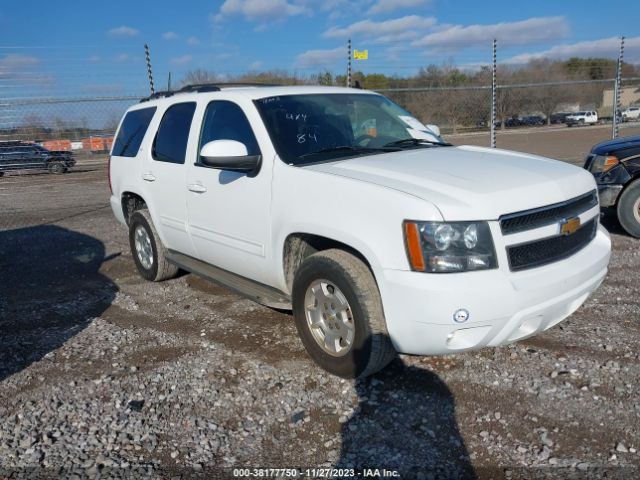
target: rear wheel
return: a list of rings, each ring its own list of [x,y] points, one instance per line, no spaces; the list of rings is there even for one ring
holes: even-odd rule
[[[636,238],[640,238],[640,178],[631,183],[622,193],[619,199],[617,209],[617,213],[619,221],[625,231]]]
[[[142,209],[134,212],[131,216],[129,223],[129,234],[130,246],[133,258],[137,268],[142,277],[150,281],[160,281],[175,277],[179,268],[167,261],[167,250],[162,243],[152,221],[148,209]]]
[[[299,335],[309,355],[317,364],[330,373],[345,378],[352,378],[368,376],[384,368],[394,357],[396,353],[388,337],[380,295],[374,278],[366,264],[355,256],[342,250],[332,249],[316,253],[305,260],[296,272],[293,285],[292,299],[294,316]]]
[[[61,162],[50,162],[47,167],[49,173],[56,174],[62,174],[66,172],[67,171],[67,167]]]

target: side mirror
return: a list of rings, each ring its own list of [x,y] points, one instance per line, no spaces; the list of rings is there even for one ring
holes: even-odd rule
[[[439,128],[437,125],[429,124],[425,126],[438,137],[442,134],[441,133]]]
[[[261,161],[261,155],[248,155],[247,148],[243,143],[233,140],[217,140],[206,143],[201,149],[200,154],[200,163],[204,166],[224,170],[229,170],[243,172],[255,175],[259,169]]]

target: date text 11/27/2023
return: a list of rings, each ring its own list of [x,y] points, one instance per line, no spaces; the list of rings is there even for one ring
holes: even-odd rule
[[[400,473],[396,470],[373,468],[352,469],[352,468],[343,469],[339,468],[234,468],[232,473],[234,478],[302,478],[306,477],[315,478],[326,478],[330,479],[337,478],[396,478],[400,477]]]

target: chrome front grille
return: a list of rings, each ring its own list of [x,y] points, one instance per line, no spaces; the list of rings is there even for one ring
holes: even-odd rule
[[[596,189],[588,193],[564,202],[554,204],[539,208],[527,210],[501,216],[499,219],[501,230],[504,236],[520,232],[558,223],[568,218],[574,217],[594,207],[598,204],[598,199]]]

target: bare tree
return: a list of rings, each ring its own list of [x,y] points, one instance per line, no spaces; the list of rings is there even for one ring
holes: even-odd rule
[[[212,83],[220,80],[219,76],[213,72],[202,69],[197,69],[195,70],[191,70],[186,73],[184,78],[182,79],[181,84],[183,86],[194,84]]]

